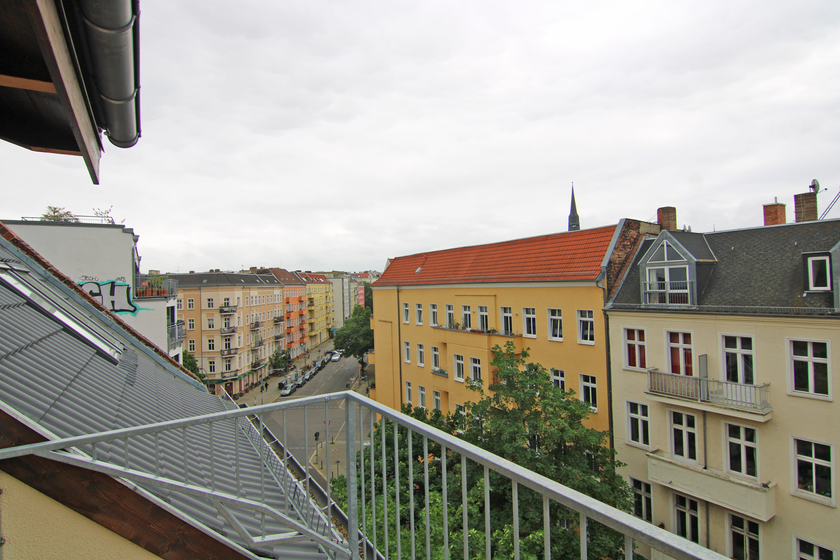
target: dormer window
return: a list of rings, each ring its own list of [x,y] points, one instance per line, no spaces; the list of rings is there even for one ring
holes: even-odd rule
[[[647,262],[645,292],[645,304],[665,304],[686,305],[690,303],[689,267],[686,259],[667,241],[663,241]]]
[[[830,260],[828,255],[821,255],[819,256],[811,256],[807,257],[807,291],[831,291],[831,285]]]

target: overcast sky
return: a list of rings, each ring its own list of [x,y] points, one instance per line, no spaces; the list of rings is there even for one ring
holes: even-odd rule
[[[654,221],[658,206],[677,206],[679,226],[708,231],[761,225],[763,203],[786,202],[788,222],[794,219],[793,194],[805,191],[813,178],[821,181],[820,212],[830,204],[840,185],[840,2],[832,1],[614,1],[444,2],[141,0],[142,139],[127,151],[106,144],[99,187],[91,183],[82,158],[34,153],[0,142],[3,194],[1,219],[40,215],[47,205],[63,206],[80,215],[113,206],[112,215],[139,233],[143,270],[182,271],[262,265],[308,270],[382,270],[387,257],[566,231],[572,181],[583,228],[607,225],[625,217]],[[840,203],[828,216],[840,217]]]

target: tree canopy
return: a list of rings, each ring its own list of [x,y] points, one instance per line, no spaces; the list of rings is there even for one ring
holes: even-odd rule
[[[373,310],[373,297],[371,283],[369,282],[363,282],[364,291],[364,295],[365,307]]]
[[[72,212],[63,207],[53,206],[48,206],[47,208],[41,216],[42,219],[48,221],[67,221],[74,222],[78,220]]]
[[[200,371],[195,355],[185,351],[183,358],[183,367],[194,374],[204,383],[206,376]]]
[[[334,341],[334,347],[343,351],[347,355],[353,356],[360,359],[364,357],[374,346],[374,340],[373,331],[370,326],[370,321],[372,314],[372,310],[367,308],[356,305],[353,310],[351,317],[346,320],[344,325],[336,333]]]

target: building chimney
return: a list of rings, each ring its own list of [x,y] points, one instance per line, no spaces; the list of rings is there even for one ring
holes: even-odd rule
[[[815,221],[818,219],[817,208],[817,192],[813,191],[811,192],[803,193],[794,195],[795,205],[795,222],[798,223],[802,222]]]
[[[677,230],[676,207],[662,207],[657,210],[657,222],[660,226],[662,230],[673,231]]]
[[[773,203],[763,205],[764,217],[764,226],[777,225],[781,225],[786,223],[786,205],[778,202],[777,197]]]

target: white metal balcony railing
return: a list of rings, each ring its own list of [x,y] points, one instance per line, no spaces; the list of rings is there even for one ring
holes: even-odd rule
[[[669,373],[648,371],[648,386],[650,392],[673,396],[700,402],[707,402],[724,406],[741,408],[763,413],[772,411],[769,399],[769,383],[758,385],[752,385]]]
[[[170,351],[173,349],[184,340],[186,335],[185,328],[185,324],[183,320],[178,320],[176,323],[167,327],[167,336],[168,348]]]
[[[644,303],[651,305],[693,305],[694,303],[692,296],[694,281],[664,281],[644,282],[644,288],[645,296]]]
[[[330,558],[358,558],[362,549],[366,558],[387,558],[392,550],[399,559],[403,547],[397,528],[387,526],[394,524],[393,511],[400,511],[399,493],[394,504],[389,503],[388,481],[399,487],[400,471],[386,471],[386,439],[392,440],[393,460],[397,461],[398,450],[407,446],[411,457],[412,439],[422,437],[422,456],[429,457],[429,446],[436,446],[443,473],[443,525],[432,527],[429,522],[429,461],[423,461],[422,483],[425,490],[410,491],[412,529],[414,525],[414,500],[420,501],[420,514],[426,513],[425,535],[412,533],[410,545],[414,551],[415,538],[425,538],[427,556],[432,554],[429,544],[432,531],[441,533],[444,557],[449,557],[450,550],[469,559],[472,540],[449,544],[448,508],[461,508],[467,521],[466,482],[462,486],[462,496],[446,497],[446,462],[460,466],[462,480],[466,480],[467,465],[483,467],[485,556],[491,559],[495,545],[491,540],[490,470],[509,480],[513,498],[513,549],[518,559],[520,550],[518,506],[520,489],[529,489],[542,497],[544,529],[551,527],[550,507],[559,504],[577,512],[579,519],[580,558],[587,560],[588,527],[595,521],[624,535],[625,559],[633,558],[633,541],[649,546],[678,560],[724,560],[723,556],[537,474],[353,392],[308,397],[240,410],[226,394],[221,397],[229,411],[154,424],[9,448],[0,449],[0,460],[34,454],[151,486],[210,500],[222,513],[232,508],[250,511],[263,521],[261,534],[256,535],[239,523],[232,524],[241,539],[251,546],[268,545],[303,538],[315,541]],[[309,474],[298,466],[301,481],[290,472],[297,463],[286,451],[287,413],[303,414],[304,433],[309,434],[309,418],[314,414],[317,428],[324,431],[324,442],[344,437],[345,453],[341,455],[347,472],[347,513],[340,511],[331,493],[322,491]],[[237,462],[231,481],[215,471],[213,430],[215,423],[233,421],[262,458],[260,473],[241,473]],[[240,478],[244,476],[274,479],[286,495],[285,511],[278,511],[259,496],[242,496]],[[187,441],[202,440],[210,446],[210,474],[202,477],[191,471]],[[132,464],[129,445],[139,441],[154,447],[155,464]],[[97,444],[117,441],[125,451],[124,464],[97,455]],[[343,406],[344,426],[331,429],[329,414],[331,404]],[[371,515],[359,507],[358,483],[376,502]],[[292,532],[268,534],[264,526],[267,516],[284,525]],[[393,435],[387,430],[374,431],[374,418],[378,415],[393,423]],[[283,427],[281,440],[264,426],[266,414]],[[551,530],[543,530],[544,559],[550,560]],[[376,457],[370,440],[375,432],[381,439],[381,457]],[[349,529],[345,536],[328,522],[332,517]],[[308,438],[303,438],[305,458],[312,453]],[[323,502],[317,507],[306,497],[319,495]],[[331,465],[330,445],[324,445],[326,463]],[[388,518],[389,522],[380,528],[378,544],[376,523]],[[409,479],[418,480],[413,473],[414,461],[409,461]],[[299,522],[290,516],[289,507],[294,507]],[[236,438],[236,458],[241,444]],[[255,425],[264,427],[262,437]]]

